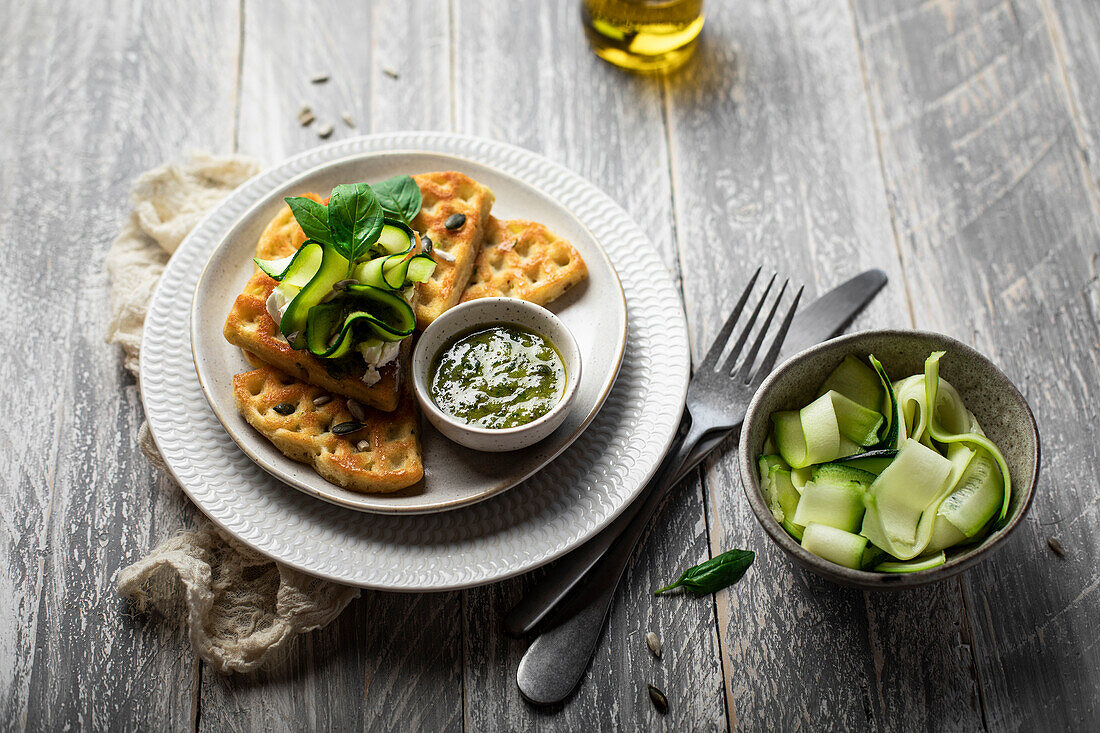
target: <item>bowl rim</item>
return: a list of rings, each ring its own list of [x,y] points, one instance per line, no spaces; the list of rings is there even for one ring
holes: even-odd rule
[[[1007,375],[986,356],[972,347],[948,335],[932,331],[909,329],[872,329],[844,335],[817,344],[793,355],[767,377],[755,393],[746,412],[738,444],[739,471],[743,489],[757,521],[776,544],[798,564],[840,584],[871,590],[897,590],[911,588],[949,578],[978,563],[1004,542],[1026,515],[1033,500],[1041,465],[1041,443],[1037,423],[1027,400]],[[915,572],[894,574],[852,569],[831,562],[808,552],[775,520],[765,502],[754,470],[755,460],[748,445],[749,425],[759,419],[757,411],[764,396],[791,366],[820,353],[851,347],[870,337],[924,338],[943,342],[947,349],[963,352],[991,370],[1007,394],[1023,411],[1033,439],[1031,471],[1025,485],[1014,486],[1020,497],[1016,510],[1005,525],[990,535],[971,552],[950,559],[943,565]]]
[[[520,435],[534,431],[562,416],[568,411],[579,387],[583,361],[580,348],[570,329],[555,313],[536,303],[520,299],[500,296],[474,299],[457,305],[447,310],[425,328],[418,338],[412,357],[412,377],[413,387],[423,410],[454,428],[473,435],[491,437],[506,437]],[[458,320],[456,314],[479,307],[492,311],[505,305],[514,308],[525,309],[548,317],[565,337],[574,357],[571,364],[564,364],[567,370],[567,381],[559,402],[544,415],[528,423],[508,428],[485,428],[468,424],[439,409],[432,399],[427,386],[428,370],[420,367],[423,362],[418,357],[427,347],[425,337],[433,329],[445,331],[440,340],[444,345],[460,332],[449,324]],[[503,317],[493,317],[482,321],[483,325],[507,324],[530,328]],[[552,343],[565,363],[566,357],[558,344],[560,340],[533,329]],[[434,353],[428,361],[435,359]]]

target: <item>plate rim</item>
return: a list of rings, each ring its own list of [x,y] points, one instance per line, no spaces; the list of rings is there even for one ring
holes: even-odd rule
[[[311,576],[341,584],[370,589],[412,593],[462,590],[498,582],[524,574],[555,560],[582,544],[610,524],[635,500],[658,469],[660,461],[655,460],[616,506],[613,500],[604,518],[571,538],[558,538],[537,557],[509,557],[472,568],[468,564],[449,571],[449,576],[438,570],[434,579],[405,570],[397,571],[413,578],[400,580],[378,579],[383,573],[353,576],[317,566],[305,560],[316,555],[288,552],[286,547],[272,548],[253,540],[246,530],[256,531],[251,527],[230,526],[206,503],[209,497],[197,498],[194,489],[181,476],[188,467],[183,458],[165,450],[165,443],[154,427],[156,419],[149,419],[150,392],[147,388],[152,380],[148,369],[140,369],[139,380],[142,403],[154,442],[163,456],[169,473],[188,497],[211,523],[242,544],[275,561]],[[582,176],[539,153],[501,141],[453,132],[419,130],[415,131],[376,133],[337,141],[299,152],[265,168],[236,189],[201,218],[191,233],[205,228],[236,195],[247,195],[249,188],[285,167],[291,167],[307,157],[324,155],[331,149],[382,149],[387,145],[405,145],[410,139],[419,145],[439,146],[441,153],[463,145],[494,160],[505,156],[524,164],[533,161],[547,164],[555,175],[570,177],[606,198],[619,215],[633,221],[625,210],[605,192]],[[673,412],[663,436],[655,440],[662,456],[674,439],[684,408],[690,373],[690,346],[682,295],[677,292],[671,276],[662,266],[663,284],[674,298],[675,310],[672,320],[678,325],[671,354],[679,357],[675,372],[678,377]],[[149,313],[153,314],[168,282],[162,277],[158,282],[150,299]],[[149,353],[151,330],[142,328],[142,353]],[[490,540],[479,537],[462,540],[474,547]],[[638,227],[638,234],[656,251],[648,237]],[[183,250],[193,234],[189,235],[176,251]]]
[[[450,511],[475,504],[511,490],[544,469],[574,443],[594,421],[614,386],[621,368],[629,336],[627,302],[619,273],[599,238],[581,218],[555,196],[539,187],[495,166],[452,153],[410,148],[361,151],[325,161],[305,170],[264,193],[231,223],[205,260],[191,296],[188,327],[192,360],[204,397],[222,427],[241,451],[260,468],[278,480],[309,496],[350,510],[374,514],[395,515],[418,515]],[[290,473],[281,465],[293,461],[280,453],[275,459],[278,463],[269,462],[254,449],[253,442],[263,437],[241,435],[233,421],[227,418],[214,398],[198,353],[201,347],[196,345],[201,325],[197,313],[200,307],[199,293],[207,282],[214,259],[229,243],[230,233],[272,201],[273,191],[279,188],[290,188],[299,182],[333,167],[367,158],[398,155],[426,155],[450,159],[461,173],[461,164],[472,164],[528,189],[560,209],[588,234],[606,268],[612,276],[613,289],[622,323],[612,367],[599,386],[597,396],[588,412],[572,433],[562,438],[558,444],[540,463],[502,484],[491,487],[479,493],[442,502],[412,505],[368,506],[363,503],[371,500],[384,501],[389,493],[359,493],[339,486],[314,472],[319,481],[331,488],[324,491]]]

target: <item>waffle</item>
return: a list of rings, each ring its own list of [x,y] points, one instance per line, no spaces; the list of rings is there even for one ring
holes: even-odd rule
[[[266,260],[284,258],[293,254],[303,244],[307,237],[302,229],[295,219],[289,205],[284,205],[277,216],[271,220],[259,239],[255,252],[257,258]],[[321,197],[313,193],[305,193],[304,197],[322,203],[326,203]]]
[[[353,491],[372,493],[388,493],[411,486],[423,477],[423,468],[418,432],[418,420],[413,396],[405,389],[396,410],[389,412],[367,409],[364,429],[341,437],[329,431],[334,426],[354,420],[345,398],[333,395],[327,403],[317,406],[313,400],[327,394],[323,389],[297,380],[270,366],[266,366],[234,376],[234,396],[238,409],[248,422],[291,459],[311,465],[326,480]],[[283,402],[295,405],[295,410],[286,416],[272,409]]]
[[[482,246],[494,196],[491,190],[463,174],[452,171],[414,175],[414,179],[421,191],[423,202],[421,211],[411,224],[414,229],[430,237],[436,250],[446,255],[436,255],[436,268],[430,280],[418,287],[417,321],[420,328],[424,328],[445,311],[459,302],[473,271],[475,261]],[[455,213],[465,214],[466,220],[463,226],[454,230],[445,229],[444,222]]]
[[[327,480],[356,492],[392,492],[420,481],[423,471],[414,400],[407,390],[400,390],[400,365],[408,362],[409,343],[404,343],[400,359],[381,370],[382,379],[371,387],[361,380],[361,374],[333,377],[318,358],[290,347],[267,312],[266,301],[277,282],[258,270],[235,301],[223,331],[227,340],[242,349],[254,370],[234,376],[235,403],[244,418],[288,457],[311,465]],[[414,176],[423,196],[423,208],[412,224],[414,229],[431,237],[437,250],[450,256],[436,256],[437,267],[430,281],[417,286],[416,318],[421,329],[458,302],[481,297],[510,296],[545,305],[587,276],[586,266],[574,247],[539,224],[522,220],[500,221],[488,215],[494,199],[492,191],[459,172],[436,172]],[[307,238],[288,207],[284,207],[262,232],[255,253],[261,259],[284,258],[294,253]],[[363,429],[344,438],[327,431],[333,426],[353,419],[347,408],[347,396],[378,409],[368,409]],[[465,224],[449,231],[443,224],[454,213],[466,214]],[[295,411],[285,417],[272,409],[281,402],[295,405]],[[315,407],[313,399],[324,394],[333,397],[328,403]],[[323,202],[315,193],[305,196]]]
[[[262,362],[273,366],[292,376],[336,394],[354,398],[366,405],[388,411],[397,408],[400,365],[408,360],[408,339],[402,346],[401,356],[380,370],[381,379],[373,385],[367,385],[361,378],[366,369],[366,364],[355,362],[357,373],[339,377],[331,375],[321,360],[304,350],[295,350],[279,335],[277,326],[267,311],[266,302],[277,282],[264,273],[256,271],[234,303],[225,323],[223,334],[226,340],[250,353]]]
[[[511,297],[546,305],[560,296],[570,287],[587,278],[587,268],[582,258],[570,243],[551,232],[542,224],[524,220],[501,221],[491,216],[484,245],[477,258],[472,279],[461,297],[462,302],[478,298],[500,296]]]

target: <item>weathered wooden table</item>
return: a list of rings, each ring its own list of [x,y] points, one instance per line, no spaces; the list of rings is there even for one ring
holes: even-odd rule
[[[5,4],[0,29],[0,297],[9,335],[0,367],[0,399],[13,413],[0,431],[0,721],[9,729],[530,729],[661,728],[674,729],[1097,729],[1100,725],[1100,587],[1097,408],[1100,380],[1100,5],[1091,0],[713,0],[701,45],[691,64],[670,78],[636,78],[598,61],[586,47],[574,1],[441,0],[173,2],[58,0]],[[502,635],[497,621],[530,583],[529,577],[467,592],[417,596],[366,592],[332,626],[303,638],[278,672],[226,678],[202,667],[181,631],[131,613],[113,591],[116,570],[200,517],[135,448],[141,401],[114,348],[105,345],[106,282],[99,263],[127,208],[127,192],[135,174],[193,147],[247,153],[270,163],[318,143],[317,127],[301,128],[295,118],[303,100],[341,136],[380,130],[445,129],[496,138],[538,151],[595,182],[639,219],[682,289],[696,353],[710,340],[748,268],[763,264],[804,280],[818,292],[869,266],[886,269],[892,282],[856,326],[915,326],[947,332],[989,354],[1022,387],[1036,413],[1044,440],[1042,477],[1030,515],[1003,550],[961,578],[919,591],[885,595],[841,589],[796,568],[774,548],[749,514],[728,445],[671,504],[624,583],[587,681],[561,710],[535,710],[520,699],[513,676],[525,644]],[[744,582],[710,599],[653,598],[646,592],[709,554],[735,547],[754,548],[759,557]],[[649,681],[668,693],[670,714],[658,717],[644,692]],[[654,662],[641,637],[652,628],[664,640],[664,659]],[[1064,560],[1046,547],[1053,535],[1067,548]],[[359,124],[353,131],[338,120],[346,110]],[[322,70],[333,76],[324,86],[308,80]]]

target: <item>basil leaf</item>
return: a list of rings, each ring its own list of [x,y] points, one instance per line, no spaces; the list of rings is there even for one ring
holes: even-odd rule
[[[382,208],[371,187],[365,183],[341,184],[334,188],[328,204],[328,225],[332,234],[333,244],[339,253],[352,263],[360,257],[367,254],[371,245],[377,240],[383,225],[383,217]]]
[[[400,175],[372,185],[375,194],[384,210],[409,224],[419,212],[422,204],[422,195],[414,180],[409,175]]]
[[[328,211],[325,205],[305,197],[289,197],[284,199],[290,207],[295,219],[302,228],[307,237],[322,243],[332,243],[333,239],[328,224]]]
[[[740,580],[754,560],[754,552],[745,550],[732,550],[721,554],[699,565],[694,566],[685,571],[675,583],[654,591],[655,595],[681,586],[695,595],[710,594],[730,586]]]

